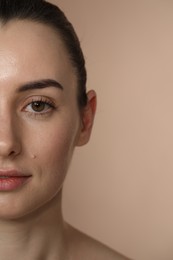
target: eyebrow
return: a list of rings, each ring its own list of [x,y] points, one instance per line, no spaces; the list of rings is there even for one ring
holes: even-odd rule
[[[18,92],[22,92],[30,90],[39,89],[41,89],[49,87],[54,87],[59,89],[62,90],[64,89],[62,85],[58,82],[56,80],[50,79],[44,79],[40,80],[29,82],[19,87]]]

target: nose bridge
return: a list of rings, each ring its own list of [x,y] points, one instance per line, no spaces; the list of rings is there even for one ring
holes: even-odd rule
[[[14,114],[12,113],[14,112],[9,110],[11,109],[5,109],[4,106],[0,112],[0,157],[5,156],[14,155],[19,153],[20,149],[19,141],[18,136],[19,138],[19,132],[17,128],[17,121]]]

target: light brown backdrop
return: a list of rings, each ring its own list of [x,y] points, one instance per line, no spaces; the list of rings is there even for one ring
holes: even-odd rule
[[[173,107],[173,1],[165,0],[145,0],[141,1],[129,0],[94,0],[90,1],[78,0],[54,0],[65,12],[76,28],[86,57],[88,72],[88,88],[94,88],[98,94],[98,107],[96,120],[92,138],[88,146],[81,148],[77,148],[65,186],[64,199],[63,205],[65,218],[72,224],[117,250],[137,260],[173,260],[173,254]]]

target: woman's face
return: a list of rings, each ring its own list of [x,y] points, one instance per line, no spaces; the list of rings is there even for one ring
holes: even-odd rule
[[[77,103],[77,80],[72,66],[69,60],[68,55],[61,41],[56,33],[50,28],[46,26],[27,21],[13,21],[4,26],[0,26],[0,137],[0,175],[15,175],[13,178],[0,178],[0,218],[14,218],[23,216],[37,209],[56,196],[62,185],[75,145],[79,143],[81,124],[80,115]]]

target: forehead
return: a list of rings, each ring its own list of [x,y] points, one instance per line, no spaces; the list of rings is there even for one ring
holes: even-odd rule
[[[4,25],[0,25],[0,82],[6,80],[17,80],[22,82],[27,81],[36,80],[44,77],[57,79],[62,85],[68,86],[70,84],[71,87],[76,84],[76,78],[73,66],[72,65],[68,56],[68,53],[59,34],[52,28],[46,25],[34,22],[23,20],[25,21],[11,21]]]

